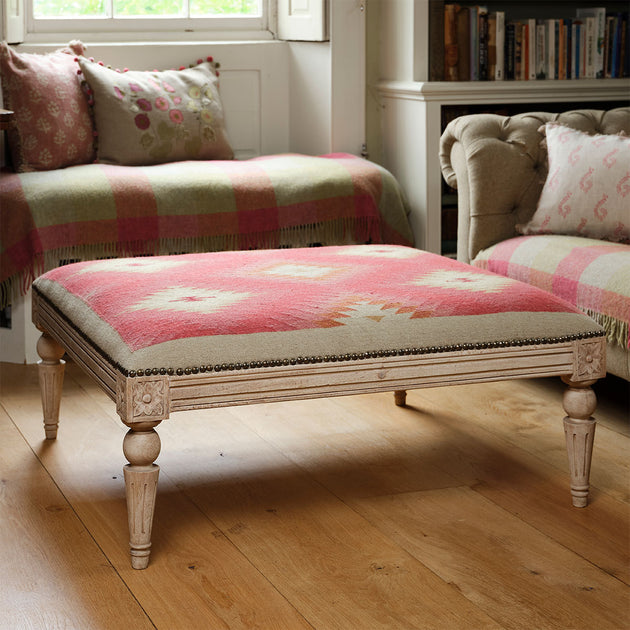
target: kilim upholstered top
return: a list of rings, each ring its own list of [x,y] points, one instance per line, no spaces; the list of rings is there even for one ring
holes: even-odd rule
[[[279,250],[264,250],[81,262],[54,269],[34,282],[35,297],[62,315],[125,376],[190,373],[374,357],[392,354],[420,354],[459,349],[538,344],[602,335],[603,329],[568,303],[534,287],[439,256],[403,246],[361,245],[351,246]]]

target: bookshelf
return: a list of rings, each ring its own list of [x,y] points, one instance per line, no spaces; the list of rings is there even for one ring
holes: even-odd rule
[[[378,50],[370,53],[378,56],[378,79],[374,83],[378,106],[380,141],[377,159],[395,175],[405,190],[411,209],[410,219],[418,248],[442,254],[443,189],[439,158],[439,143],[444,121],[452,112],[469,113],[492,111],[509,115],[524,111],[561,111],[578,108],[606,108],[630,104],[630,78],[563,80],[446,81],[428,81],[430,66],[430,15],[435,9],[435,0],[414,0],[404,3],[380,0],[378,10],[372,18],[378,20],[380,34]],[[571,7],[605,6],[620,10],[627,2],[577,2],[573,3],[531,0],[527,3],[505,2],[485,2],[489,10],[522,11],[513,18],[521,19],[525,10],[530,17],[560,17]],[[452,223],[452,217],[446,217],[446,227]],[[453,207],[454,200],[450,198],[445,201]]]

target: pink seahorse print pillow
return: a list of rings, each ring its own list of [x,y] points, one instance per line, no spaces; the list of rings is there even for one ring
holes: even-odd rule
[[[535,213],[530,222],[516,228],[523,234],[555,234],[576,235],[619,242],[630,242],[630,137],[615,135],[592,135],[554,123],[546,123],[545,128],[547,140],[549,170]]]

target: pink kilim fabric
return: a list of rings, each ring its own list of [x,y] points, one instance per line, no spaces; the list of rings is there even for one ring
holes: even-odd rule
[[[169,348],[173,342],[193,341],[191,353],[209,340],[211,357],[229,355],[235,346],[248,361],[261,355],[286,357],[297,340],[316,349],[329,348],[329,353],[373,349],[399,343],[440,341],[439,343],[509,339],[518,334],[530,336],[576,332],[575,325],[554,329],[531,314],[567,314],[577,319],[580,332],[588,331],[599,334],[597,325],[566,302],[530,286],[452,260],[407,247],[366,245],[282,250],[264,250],[81,262],[52,270],[34,282],[34,289],[81,327],[84,333],[106,347],[106,352],[115,354],[123,343],[130,356],[150,348]],[[230,340],[229,348],[220,352],[212,340]],[[434,321],[434,332],[423,339],[425,322]]]

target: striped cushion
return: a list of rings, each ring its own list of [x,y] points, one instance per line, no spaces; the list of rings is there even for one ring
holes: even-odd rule
[[[622,244],[571,236],[549,235],[535,235],[509,239],[480,252],[472,264],[477,267],[534,285],[568,301],[593,318],[606,329],[609,342],[615,343],[624,348],[630,348],[629,326],[630,318],[630,246]]]

